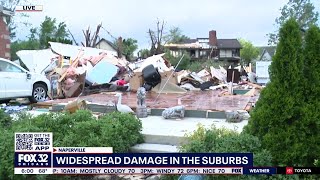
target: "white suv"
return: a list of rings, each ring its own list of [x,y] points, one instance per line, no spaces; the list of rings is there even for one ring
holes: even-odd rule
[[[7,59],[0,58],[0,101],[4,102],[8,102],[12,99],[23,97],[28,97],[31,102],[38,102],[45,101],[47,97],[48,91],[50,91],[50,83],[48,79],[43,75],[29,72],[20,66]]]

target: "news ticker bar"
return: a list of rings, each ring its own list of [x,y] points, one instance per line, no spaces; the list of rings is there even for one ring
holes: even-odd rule
[[[228,167],[224,168],[220,167],[212,168],[213,167],[205,168],[201,167],[201,168],[165,168],[136,168],[138,167],[126,168],[82,168],[79,167],[75,168],[15,168],[14,170],[15,174],[66,174],[70,175],[81,174],[111,174],[130,174],[134,175],[139,174],[173,174],[192,174],[215,175],[252,175],[265,174],[269,175],[278,174],[284,174],[288,175],[295,174],[320,174],[320,168],[312,167],[254,167],[250,168],[244,167]]]

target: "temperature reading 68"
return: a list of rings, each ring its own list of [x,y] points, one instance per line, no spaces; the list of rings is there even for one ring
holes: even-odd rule
[[[48,169],[39,169],[38,173],[39,171],[39,174],[46,174],[47,170]]]

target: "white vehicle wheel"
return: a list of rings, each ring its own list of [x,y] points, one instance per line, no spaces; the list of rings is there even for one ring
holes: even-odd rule
[[[31,96],[30,101],[34,103],[38,102],[42,102],[46,100],[47,96],[47,90],[46,86],[45,86],[42,84],[35,84],[32,92],[32,98]]]

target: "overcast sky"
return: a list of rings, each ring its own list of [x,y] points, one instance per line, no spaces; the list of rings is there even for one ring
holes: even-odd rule
[[[30,16],[28,21],[34,26],[38,26],[43,21],[45,16],[49,16],[55,18],[59,21],[64,21],[79,43],[83,40],[82,29],[86,29],[89,25],[94,28],[101,22],[104,28],[111,32],[114,37],[122,36],[124,38],[133,38],[138,40],[139,49],[149,47],[149,42],[147,32],[149,28],[155,28],[157,19],[166,21],[166,30],[168,31],[171,27],[176,26],[180,27],[184,34],[191,38],[204,37],[208,37],[208,31],[216,29],[218,38],[243,38],[249,40],[256,46],[267,45],[267,39],[266,34],[275,30],[274,21],[280,14],[280,8],[289,1],[287,0],[184,0],[90,0],[86,1],[72,0],[31,0],[32,5],[43,5],[43,12],[36,12],[28,13]],[[21,26],[17,35],[21,39],[28,35],[29,31]],[[100,37],[112,40],[106,31],[101,30]],[[319,9],[318,1],[317,8]]]

